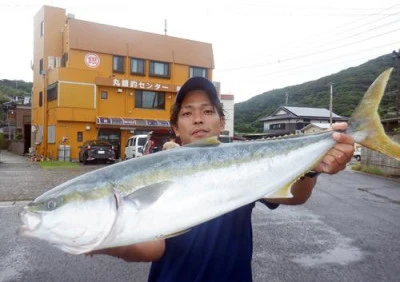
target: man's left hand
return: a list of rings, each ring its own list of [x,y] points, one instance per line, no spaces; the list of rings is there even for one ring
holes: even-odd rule
[[[340,171],[345,169],[346,165],[351,159],[353,157],[354,147],[354,141],[352,137],[344,133],[336,132],[333,135],[333,139],[337,142],[335,146],[324,156],[320,163],[314,170],[320,172],[331,174],[334,174]],[[346,130],[348,126],[347,123],[336,123],[332,125],[332,130]]]

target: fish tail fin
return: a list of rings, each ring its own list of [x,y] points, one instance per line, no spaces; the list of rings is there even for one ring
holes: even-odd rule
[[[374,81],[365,94],[363,98],[351,116],[349,122],[349,129],[356,143],[358,143],[372,150],[377,151],[400,161],[400,144],[396,143],[386,135],[378,113],[378,108],[386,87],[388,81],[393,68],[390,68],[380,74],[378,78]]]

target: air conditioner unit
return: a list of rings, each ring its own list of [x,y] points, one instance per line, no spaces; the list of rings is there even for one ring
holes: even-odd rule
[[[53,56],[49,56],[48,59],[48,69],[50,70],[55,68],[56,66],[55,57]]]
[[[60,68],[61,66],[61,57],[56,57],[55,60],[55,66],[56,68]]]

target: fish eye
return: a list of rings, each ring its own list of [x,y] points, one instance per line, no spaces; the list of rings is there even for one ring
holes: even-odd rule
[[[47,206],[48,210],[52,210],[56,208],[57,206],[57,201],[55,199],[51,199],[47,202]]]

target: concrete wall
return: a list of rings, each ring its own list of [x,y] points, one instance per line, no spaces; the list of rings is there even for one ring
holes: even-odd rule
[[[361,164],[365,166],[376,168],[382,171],[385,175],[392,176],[400,176],[400,161],[394,159],[386,156],[380,153],[364,148],[362,148],[362,154]],[[391,138],[396,142],[400,144],[400,135],[398,134]]]
[[[19,141],[15,140],[12,140],[8,148],[8,151],[13,152],[15,154],[20,155],[24,155],[24,144],[23,140]]]

